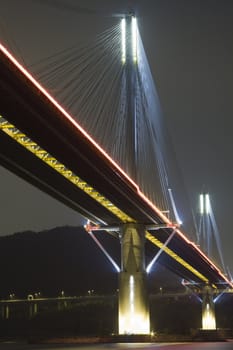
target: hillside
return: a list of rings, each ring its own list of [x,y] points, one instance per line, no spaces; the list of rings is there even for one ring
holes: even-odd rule
[[[43,295],[50,296],[54,296],[64,290],[66,294],[71,295],[85,294],[89,289],[93,289],[100,293],[113,293],[117,288],[117,275],[114,269],[104,255],[84,229],[80,227],[61,227],[50,230],[36,233],[31,231],[18,233],[0,238],[0,273],[1,277],[0,298],[5,297],[12,293],[19,297],[23,297],[30,293],[35,293],[40,291]],[[107,249],[119,263],[120,246],[118,240],[104,233],[98,235]]]

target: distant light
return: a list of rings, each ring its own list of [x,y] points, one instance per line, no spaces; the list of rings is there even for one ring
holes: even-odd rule
[[[89,219],[88,218],[86,224],[83,225],[84,229],[88,232],[90,232],[92,228],[91,223]]]
[[[210,203],[209,194],[205,194],[205,212],[206,214],[210,214]]]
[[[126,61],[126,20],[124,17],[121,21],[121,29],[122,45],[122,63],[125,63]]]
[[[135,17],[132,17],[131,24],[131,36],[127,35],[126,30],[126,18],[123,18],[121,21],[121,38],[122,54],[121,58],[123,65],[126,61],[126,46],[132,45],[132,56],[134,64],[136,61],[137,63],[137,21]],[[130,40],[129,43],[130,44],[127,44],[126,40]]]
[[[137,22],[136,17],[132,17],[132,25],[131,23],[132,27],[132,49],[133,61],[136,62],[137,60]]]
[[[209,194],[200,194],[200,213],[201,215],[206,214],[210,214],[211,210],[210,199]]]

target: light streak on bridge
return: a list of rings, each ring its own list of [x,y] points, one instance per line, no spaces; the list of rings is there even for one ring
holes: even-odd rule
[[[0,129],[9,136],[33,154],[71,182],[76,186],[86,193],[95,200],[105,207],[120,219],[126,222],[131,222],[134,220],[119,209],[111,202],[97,191],[90,185],[83,180],[75,174],[63,164],[54,157],[49,154],[46,150],[42,148],[14,126],[14,125],[10,123],[0,115]]]

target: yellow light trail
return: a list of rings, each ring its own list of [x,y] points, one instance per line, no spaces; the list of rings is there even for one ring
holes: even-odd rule
[[[75,174],[63,164],[58,161],[57,159],[50,155],[47,151],[42,148],[36,143],[10,123],[4,118],[0,114],[0,130],[1,130],[29,151],[56,171],[67,179],[80,189],[82,190],[121,220],[123,222],[131,222],[134,220],[131,218],[117,207],[105,197],[97,191],[90,185]]]

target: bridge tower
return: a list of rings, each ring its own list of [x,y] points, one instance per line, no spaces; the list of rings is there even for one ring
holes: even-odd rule
[[[201,246],[205,253],[209,256],[211,255],[211,237],[212,239],[211,234],[210,209],[211,209],[210,205],[210,201],[209,194],[207,193],[204,193],[200,194],[200,218],[198,234],[199,234],[198,240],[198,244],[201,245]]]
[[[150,330],[149,309],[146,284],[145,255],[145,229],[143,225],[136,223],[128,223],[122,225],[120,234],[121,246],[121,270],[119,278],[119,334],[148,334]],[[127,144],[126,155],[128,162],[127,167],[127,171],[132,178],[136,180],[137,176],[137,136],[136,132],[137,128],[136,99],[136,81],[137,59],[137,31],[136,18],[131,14],[122,19],[122,63],[124,67],[127,116]]]
[[[216,240],[218,250],[223,268],[224,268],[224,264],[221,252],[221,248],[219,238],[217,232],[215,232],[217,228],[216,223],[213,226],[213,219],[214,219],[211,206],[209,194],[207,193],[201,193],[200,196],[200,215],[198,244],[202,246],[204,251],[207,255],[211,257],[213,240]],[[213,286],[207,285],[202,288],[202,330],[212,330],[216,329],[216,324],[215,307],[213,299],[213,291],[214,293]]]
[[[121,229],[121,270],[119,278],[119,334],[148,334],[150,331],[149,310],[146,284],[145,257],[144,249],[145,237],[145,231],[143,225],[133,223],[128,224],[124,224]]]
[[[130,14],[121,20],[122,40],[122,63],[124,71],[124,86],[126,115],[126,134],[127,136],[125,150],[125,155],[127,162],[125,171],[135,180],[137,180],[137,116],[136,105],[137,101],[136,97],[137,93],[136,85],[137,59],[137,26],[136,17],[132,14]]]

